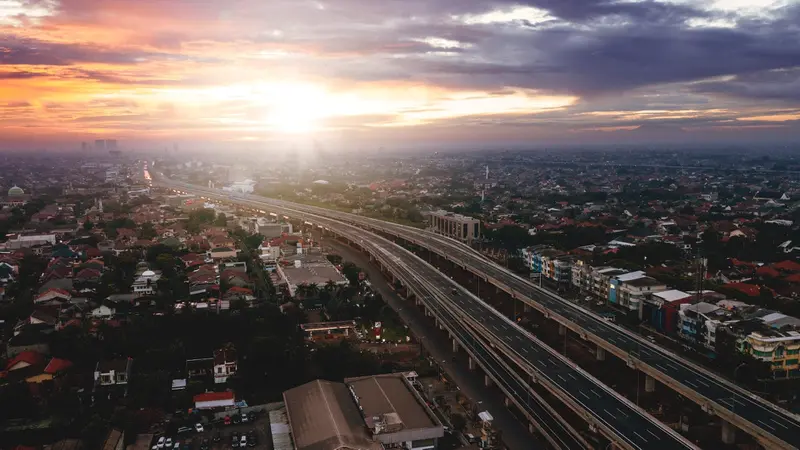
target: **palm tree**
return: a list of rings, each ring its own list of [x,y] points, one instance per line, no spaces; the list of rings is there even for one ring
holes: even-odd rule
[[[308,295],[309,291],[309,285],[306,283],[301,283],[296,286],[295,292],[295,296],[298,297],[304,297]]]
[[[318,296],[320,291],[320,289],[318,285],[314,283],[312,283],[308,285],[307,290],[308,296],[314,298]]]
[[[337,286],[335,282],[332,280],[328,280],[325,285],[324,288],[324,290],[330,293],[334,291],[335,290]]]

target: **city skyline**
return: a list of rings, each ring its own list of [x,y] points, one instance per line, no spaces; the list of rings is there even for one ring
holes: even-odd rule
[[[290,144],[301,147],[323,142],[328,148],[379,145],[384,148],[495,146],[509,145],[674,142],[789,142],[800,136],[800,30],[800,3],[792,0],[648,1],[622,2],[599,0],[573,2],[541,0],[480,2],[443,0],[378,3],[355,0],[258,2],[251,0],[227,2],[175,1],[0,0],[0,108],[1,150],[33,147],[80,148],[82,142],[116,138],[134,147],[186,143],[190,146]]]

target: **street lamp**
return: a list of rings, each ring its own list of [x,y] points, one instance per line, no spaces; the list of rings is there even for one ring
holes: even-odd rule
[[[742,367],[746,365],[746,363],[742,362],[734,369],[733,376],[733,382],[735,387],[738,387],[737,382],[737,378],[738,370]],[[735,417],[736,394],[736,391],[734,388],[733,392],[732,405],[732,413]]]

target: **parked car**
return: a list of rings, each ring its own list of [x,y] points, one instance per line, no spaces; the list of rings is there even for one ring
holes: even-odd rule
[[[167,437],[165,442],[165,446],[167,449],[171,449],[173,446],[173,442],[171,437]]]
[[[195,430],[197,433],[201,433],[204,432],[204,425],[198,422],[194,426]]]
[[[239,433],[237,432],[233,432],[231,436],[231,447],[236,448],[239,446]]]
[[[222,438],[222,433],[219,431],[217,431],[213,436],[212,438],[213,442],[220,442]]]
[[[240,415],[241,419],[242,424],[243,423],[247,423],[250,421],[249,418],[248,414],[244,413]]]
[[[173,450],[179,450],[180,448],[180,442],[176,440],[173,447]]]
[[[200,446],[200,450],[209,450],[210,446],[209,441],[207,438],[204,438],[201,442]]]
[[[232,417],[232,422],[235,424],[240,424],[241,422],[241,416],[237,414],[233,416]]]
[[[253,422],[257,419],[258,415],[255,411],[251,411],[248,415],[251,422]]]
[[[240,439],[240,447],[246,447],[247,445],[247,436],[243,435],[242,435]]]
[[[160,450],[164,448],[166,438],[163,436],[162,436],[158,439],[157,444],[157,448]]]
[[[226,415],[223,421],[224,425],[231,425],[232,419],[231,421],[231,417]]]

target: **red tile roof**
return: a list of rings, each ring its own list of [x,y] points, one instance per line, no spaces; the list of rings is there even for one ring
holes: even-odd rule
[[[722,286],[724,287],[734,289],[747,295],[753,297],[760,295],[760,286],[744,283],[729,283]]]
[[[57,358],[52,358],[45,368],[43,372],[50,374],[55,374],[63,371],[71,367],[73,364],[71,361],[63,359]]]
[[[206,393],[195,395],[193,399],[195,403],[204,402],[218,401],[223,400],[232,400],[235,398],[235,394],[232,392],[209,392],[211,393]]]
[[[756,270],[756,274],[760,276],[765,277],[775,278],[780,277],[781,273],[779,272],[775,269],[771,267],[767,266],[761,266]]]
[[[44,362],[44,356],[38,352],[32,351],[23,351],[17,355],[6,364],[6,370],[10,370],[15,365],[21,362],[25,362],[31,365],[35,365],[40,364]]]
[[[800,272],[800,265],[796,262],[789,260],[786,260],[779,262],[772,265],[773,268],[779,270],[789,272]]]

